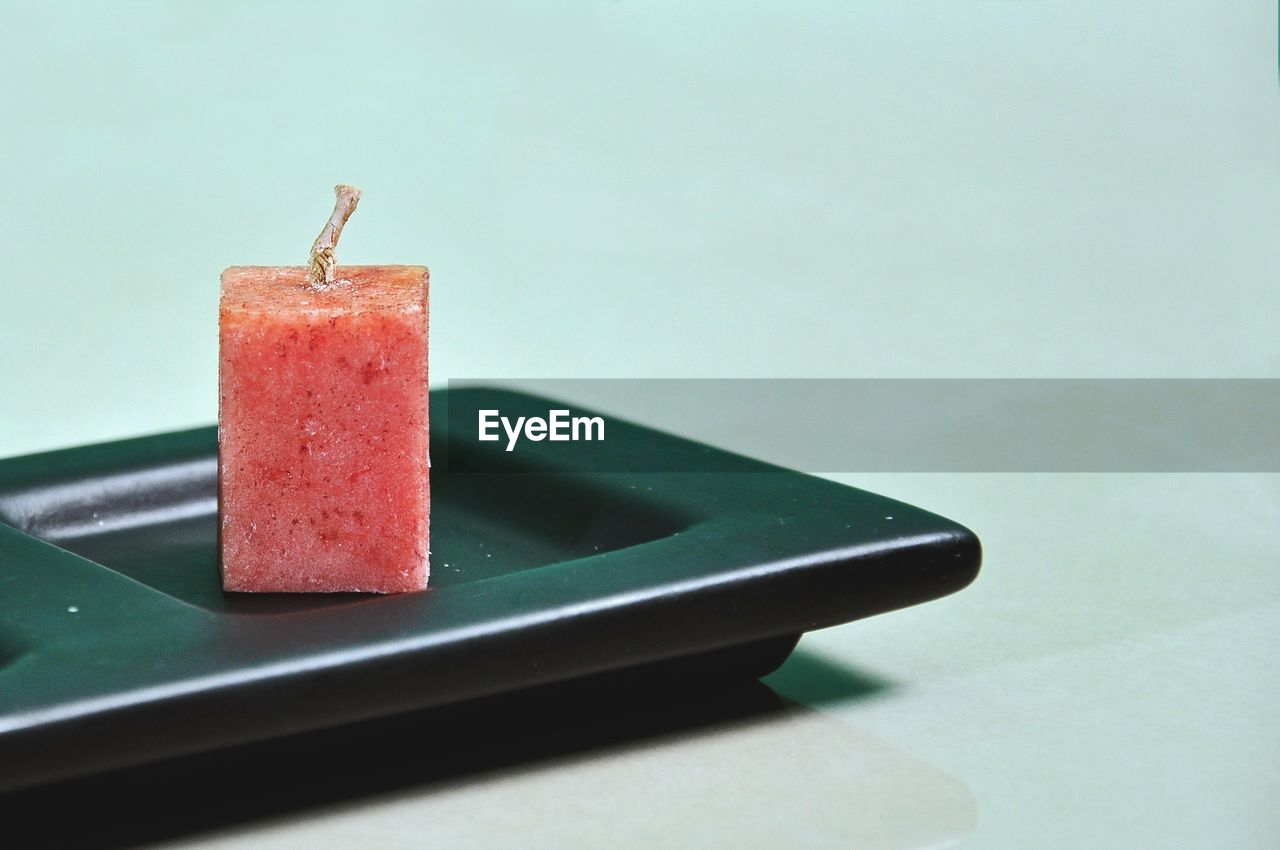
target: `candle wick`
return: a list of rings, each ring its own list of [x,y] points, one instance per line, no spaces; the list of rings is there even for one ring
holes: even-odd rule
[[[337,265],[336,246],[344,226],[354,211],[361,197],[360,190],[351,186],[340,184],[335,187],[336,203],[332,214],[311,248],[310,257],[309,282],[312,287],[318,289],[326,288],[335,282]]]

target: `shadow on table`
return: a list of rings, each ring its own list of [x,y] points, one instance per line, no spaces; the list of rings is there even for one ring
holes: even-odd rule
[[[141,766],[0,795],[0,818],[7,836],[25,836],[20,847],[125,846],[187,836],[393,792],[429,793],[480,775],[637,742],[671,741],[691,732],[786,720],[789,715],[819,715],[785,701],[761,682],[688,676],[677,670],[614,673]],[[800,650],[784,667],[789,689],[857,700],[885,686]],[[821,738],[848,728],[826,718]]]
[[[882,695],[892,689],[892,684],[888,681],[864,672],[843,666],[822,656],[800,649],[793,653],[781,667],[766,677],[767,686],[789,699],[806,706],[832,705]]]

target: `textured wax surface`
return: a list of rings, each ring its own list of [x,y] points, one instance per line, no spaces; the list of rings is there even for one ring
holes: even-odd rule
[[[407,591],[425,588],[428,576],[429,485],[428,476],[427,269],[415,266],[339,267],[338,282],[321,292],[307,287],[305,267],[233,267],[223,273],[220,312],[219,500],[223,581],[226,590],[261,592]]]

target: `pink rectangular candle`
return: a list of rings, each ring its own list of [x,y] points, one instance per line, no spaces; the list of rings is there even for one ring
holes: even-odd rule
[[[428,461],[428,269],[420,266],[343,266],[318,286],[307,267],[246,267],[231,267],[222,274],[220,321],[219,511],[222,575],[225,590],[251,592],[398,592],[424,589],[428,579],[429,488]]]

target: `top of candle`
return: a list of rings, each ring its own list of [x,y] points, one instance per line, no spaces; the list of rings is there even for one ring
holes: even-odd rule
[[[424,266],[342,266],[342,279],[332,285],[318,289],[311,285],[308,266],[240,266],[227,268],[222,275],[220,306],[221,312],[248,315],[311,314],[318,317],[391,311],[402,312],[421,312],[424,307],[424,293],[429,274]]]
[[[322,290],[335,284],[337,264],[336,247],[344,226],[353,213],[361,197],[360,189],[340,183],[335,188],[336,202],[331,216],[312,246],[310,257],[309,283],[312,288]]]

